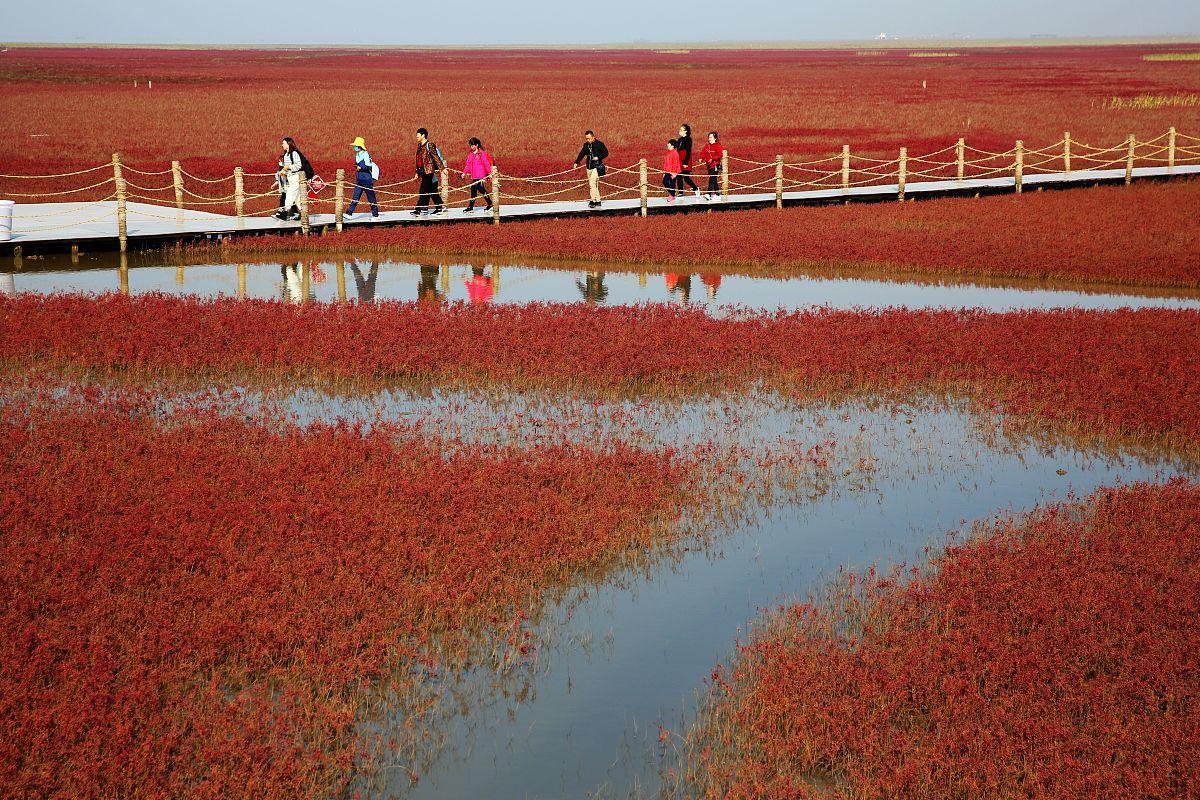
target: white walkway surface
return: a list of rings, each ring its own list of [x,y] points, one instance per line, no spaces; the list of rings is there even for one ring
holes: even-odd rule
[[[12,240],[0,246],[64,243],[104,243],[113,247],[118,237],[115,201],[32,204],[15,205]],[[127,203],[127,235],[131,243],[169,242],[212,236],[298,231],[299,222],[282,222],[268,216],[245,218],[143,203]],[[375,220],[361,212],[345,221],[346,228],[373,225],[439,224],[491,221],[491,214],[480,209],[469,215],[456,208],[438,216],[414,218],[406,211],[386,211]],[[731,195],[720,201],[708,202],[687,196],[672,204],[664,197],[651,197],[647,204],[653,212],[672,212],[708,208],[743,209],[773,205],[776,197],[773,192]],[[867,186],[783,192],[786,204],[822,203],[841,199],[882,200],[897,196],[897,183]],[[1016,187],[1013,176],[982,179],[926,181],[906,183],[906,196],[948,194],[978,190],[993,192]],[[1025,188],[1124,181],[1124,169],[1111,169],[1027,175],[1022,182]],[[502,205],[501,220],[596,214],[582,201]],[[1141,167],[1133,170],[1134,178],[1200,176],[1200,165],[1182,165],[1170,170],[1165,167]],[[599,212],[636,213],[640,206],[638,199],[607,200]],[[310,219],[311,228],[318,230],[334,224],[333,214],[315,214]]]

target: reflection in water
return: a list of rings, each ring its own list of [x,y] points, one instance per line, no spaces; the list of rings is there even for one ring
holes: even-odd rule
[[[354,276],[359,302],[370,303],[375,300],[376,292],[376,284],[379,268],[379,261],[372,260],[367,277],[364,277],[356,261],[351,260],[350,266]]]
[[[1200,296],[1195,292],[1123,288],[1093,289],[1046,287],[1031,283],[1029,288],[958,283],[819,277],[768,278],[722,273],[709,268],[694,274],[655,272],[663,281],[649,280],[650,273],[588,267],[582,269],[507,267],[505,293],[500,292],[499,268],[493,265],[437,266],[385,261],[354,262],[360,300],[484,301],[488,291],[478,276],[491,277],[490,303],[579,302],[612,305],[683,302],[721,317],[733,309],[796,310],[822,306],[836,309],[902,307],[914,309],[977,308],[999,311],[1072,307],[1094,309],[1158,307],[1200,309]],[[138,267],[114,277],[107,268],[71,269],[66,258],[57,261],[38,259],[35,271],[12,272],[1,270],[16,291],[50,292],[55,291],[106,292],[118,285],[123,292],[280,298],[295,302],[295,294],[280,290],[269,265],[194,265],[186,267],[186,285],[176,282],[176,264]],[[336,260],[325,265],[313,261],[309,268],[314,291],[300,293],[311,300],[333,301],[346,299],[344,267]],[[324,269],[338,269],[337,287],[322,285]],[[284,275],[289,264],[278,265]],[[698,277],[704,291],[693,284]]]
[[[441,302],[445,294],[438,287],[439,265],[424,264],[420,266],[420,278],[417,285],[417,299],[422,302],[434,304]]]
[[[592,270],[586,273],[584,282],[576,279],[575,283],[587,304],[604,304],[608,298],[608,290],[605,284],[605,272]]]
[[[682,304],[686,304],[690,301],[691,283],[691,274],[686,274],[682,275],[674,273],[666,273],[664,277],[669,296],[678,296]]]
[[[0,294],[12,295],[16,293],[15,281],[12,273],[0,273]]]
[[[484,267],[474,266],[472,270],[472,274],[464,283],[470,304],[485,304],[492,301],[494,294],[493,278],[485,275]]]
[[[301,304],[304,300],[302,281],[302,266],[297,262],[290,265],[281,265],[281,299],[285,302],[289,302],[293,304]]]

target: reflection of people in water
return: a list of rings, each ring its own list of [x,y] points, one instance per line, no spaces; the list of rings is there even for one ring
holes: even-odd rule
[[[691,281],[691,274],[686,274],[682,275],[671,273],[666,273],[665,278],[667,289],[670,295],[678,294],[680,298],[680,302],[684,304],[688,303],[690,299]]]
[[[608,288],[604,285],[605,273],[601,271],[588,271],[585,281],[576,280],[575,282],[585,301],[589,304],[604,303],[608,296]]]
[[[494,292],[492,278],[485,275],[484,267],[472,266],[472,276],[464,282],[470,303],[474,304],[479,303],[486,304],[492,300]]]
[[[379,266],[378,261],[372,261],[367,277],[364,277],[356,261],[352,260],[351,267],[354,277],[359,301],[366,303],[374,302],[376,295],[376,284]]]
[[[303,299],[303,286],[300,263],[297,262],[289,265],[281,264],[282,290],[281,300],[299,305]]]
[[[722,278],[721,273],[711,272],[706,272],[701,274],[701,280],[706,289],[707,295],[709,299],[714,299],[720,286]]]
[[[443,295],[438,286],[439,265],[421,264],[420,269],[420,279],[417,287],[418,301],[438,303],[443,299]]]

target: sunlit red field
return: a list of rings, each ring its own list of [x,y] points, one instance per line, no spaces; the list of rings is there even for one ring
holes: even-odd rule
[[[1050,505],[1025,520],[1004,520],[951,547],[920,577],[869,574],[861,583],[847,579],[820,602],[783,607],[768,619],[755,639],[741,648],[731,673],[714,673],[711,707],[689,742],[693,759],[677,774],[691,797],[745,799],[831,796],[840,798],[997,797],[1194,797],[1200,790],[1200,751],[1194,746],[1200,722],[1200,696],[1194,674],[1200,643],[1194,623],[1200,612],[1200,487],[1179,481],[1104,490],[1076,505]],[[828,794],[815,792],[817,786],[837,787]]]
[[[565,758],[557,770],[664,754],[664,798],[1192,797],[1200,793],[1199,573],[1200,315],[1186,307],[1013,311],[812,308],[795,312],[646,305],[374,303],[375,286],[357,302],[278,302],[154,294],[27,294],[25,259],[4,275],[0,325],[0,794],[21,797],[400,797],[457,776],[493,738],[508,749],[471,775],[495,797],[537,796],[527,786],[491,786],[504,760]],[[583,128],[595,128],[619,167],[656,154],[681,122],[718,131],[735,157],[804,159],[841,150],[881,157],[941,149],[960,137],[984,151],[1073,139],[1103,146],[1179,128],[1200,135],[1197,62],[1146,57],[1196,52],[1195,44],[1085,47],[644,51],[7,49],[0,56],[0,175],[70,172],[108,162],[112,153],[151,173],[181,160],[198,192],[233,171],[272,172],[281,136],[292,135],[325,176],[352,163],[349,141],[364,135],[387,181],[408,178],[413,129],[427,126],[452,160],[478,135],[508,175],[559,172],[575,157]],[[1007,196],[741,212],[348,231],[309,239],[277,236],[194,248],[215,262],[292,253],[402,253],[738,268],[772,276],[816,266],[889,275],[1056,279],[1117,296],[1121,285],[1200,287],[1200,181],[1179,181]],[[683,727],[662,719],[760,610],[813,588],[774,562],[855,571],[853,559],[900,561],[923,541],[923,561],[891,574],[865,565],[804,604],[779,606],[711,677],[711,693]],[[605,590],[633,618],[632,637],[572,627],[556,652],[541,648],[576,611]],[[636,728],[588,750],[603,715],[622,713],[659,739],[643,748]],[[649,650],[662,651],[671,697],[653,693]],[[624,795],[581,780],[563,794]],[[862,507],[882,515],[849,545]],[[731,613],[728,590],[766,601]],[[130,183],[161,184],[167,178],[130,171]],[[974,534],[941,546],[945,526]],[[1114,487],[1126,467],[1146,483]],[[712,593],[711,619],[691,609]],[[80,186],[77,175],[39,188]]]
[[[109,296],[101,300],[67,295],[0,300],[0,358],[11,367],[59,366],[148,376],[244,378],[268,382],[309,379],[348,385],[412,381],[423,383],[569,389],[586,387],[611,393],[642,388],[660,392],[731,389],[765,378],[800,397],[835,396],[839,393],[954,390],[978,397],[1007,413],[1049,422],[1075,433],[1169,445],[1188,451],[1200,445],[1200,348],[1200,316],[1188,311],[1038,312],[999,314],[965,311],[808,312],[746,315],[724,320],[673,307],[511,306],[495,307],[404,304],[294,306],[254,301]]]
[[[913,50],[622,51],[199,51],[11,48],[0,56],[0,173],[43,174],[107,162],[115,151],[142,168],[161,168],[178,158],[192,174],[224,178],[237,164],[252,172],[271,172],[281,136],[292,135],[322,173],[352,163],[349,141],[362,134],[389,178],[407,177],[414,129],[425,126],[453,160],[466,150],[467,137],[480,136],[506,173],[533,174],[561,171],[577,153],[584,128],[594,128],[607,144],[617,167],[656,157],[682,121],[701,133],[717,128],[733,155],[759,159],[833,154],[845,143],[864,154],[893,156],[901,145],[914,152],[939,150],[962,136],[981,150],[1007,151],[1018,137],[1034,147],[1057,142],[1065,130],[1088,145],[1115,145],[1131,133],[1144,140],[1195,120],[1200,74],[1193,61],[1145,60],[1145,55],[1195,50],[1185,45],[1142,44],[1098,47],[962,48],[955,57],[913,57]],[[1158,98],[1158,103],[1133,104],[1138,97]]]

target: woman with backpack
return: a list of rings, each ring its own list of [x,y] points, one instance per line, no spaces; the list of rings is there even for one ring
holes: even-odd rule
[[[491,211],[492,204],[485,182],[490,178],[493,166],[493,162],[490,156],[482,146],[481,141],[475,137],[471,137],[468,142],[469,148],[463,171],[463,178],[471,181],[470,190],[470,199],[464,210],[465,214],[473,213],[476,196],[482,196],[486,204],[485,211]]]
[[[373,163],[365,145],[365,139],[357,136],[352,144],[355,152],[355,184],[352,199],[349,205],[345,217],[352,217],[354,213],[361,196],[365,193],[371,208],[373,218],[379,218],[379,212],[376,195],[374,189],[374,183],[379,174],[379,167]]]
[[[724,146],[720,143],[717,131],[710,131],[708,135],[708,141],[700,153],[700,160],[707,166],[708,180],[706,199],[711,201],[721,199],[718,183],[718,177],[721,171],[724,152]]]
[[[677,147],[677,142],[674,138],[667,141],[667,151],[664,161],[662,184],[668,193],[668,203],[674,204],[678,188],[681,184],[678,181],[682,168],[681,157]]]
[[[294,140],[290,137],[285,137],[282,141],[282,164],[279,176],[280,187],[284,194],[284,200],[279,210],[275,215],[278,220],[300,220],[300,214],[298,206],[300,190],[300,178],[306,171],[304,167],[306,162],[303,156],[296,147]]]
[[[681,164],[681,169],[677,179],[677,189],[679,193],[683,194],[685,184],[690,186],[698,200],[700,196],[699,188],[692,178],[692,158],[693,142],[689,125],[685,123],[679,127],[679,136],[676,147],[679,153]]]

